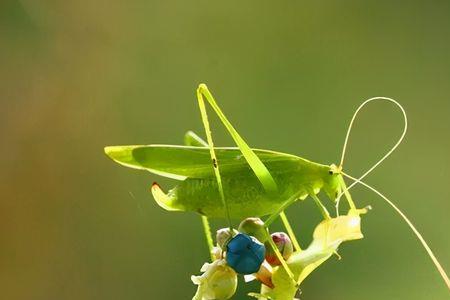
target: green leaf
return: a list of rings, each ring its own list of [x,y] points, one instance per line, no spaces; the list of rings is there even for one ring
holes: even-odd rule
[[[296,252],[291,256],[287,262],[290,268],[296,277],[298,285],[318,267],[335,253],[342,242],[359,239],[363,238],[360,225],[361,220],[360,215],[366,213],[367,209],[351,209],[347,215],[340,216],[322,221],[315,229],[313,235],[313,240],[309,247],[305,250]],[[261,293],[274,299],[293,299],[297,293],[297,288],[283,268],[278,267],[274,272],[272,277],[272,281],[275,287],[271,289],[263,285]]]

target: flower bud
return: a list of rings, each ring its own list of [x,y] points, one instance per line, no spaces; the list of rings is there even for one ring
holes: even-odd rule
[[[260,269],[256,274],[256,279],[270,288],[274,288],[274,286],[272,280],[272,268],[268,262],[266,261],[264,261]]]
[[[245,218],[240,224],[238,229],[240,233],[241,232],[254,237],[262,243],[266,242],[267,241],[268,235],[267,231],[264,225],[264,222],[259,218]]]
[[[264,261],[261,265],[261,266],[257,273],[252,274],[244,275],[244,278],[245,282],[250,282],[256,279],[259,281],[263,284],[272,289],[274,288],[274,285],[272,281],[273,269],[273,267],[266,261]]]
[[[222,250],[226,250],[227,243],[236,235],[239,233],[235,230],[231,231],[230,228],[223,228],[216,231],[216,240],[217,244]]]
[[[291,241],[289,237],[286,233],[282,232],[277,232],[270,235],[273,241],[282,255],[282,256],[286,261],[292,255],[293,251],[293,246]],[[277,266],[282,264],[281,263],[274,251],[270,245],[267,245],[265,260],[273,266]]]

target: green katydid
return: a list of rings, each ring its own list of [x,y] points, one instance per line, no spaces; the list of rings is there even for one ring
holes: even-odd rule
[[[359,183],[375,192],[393,206],[414,232],[427,251],[450,290],[450,280],[424,239],[402,212],[388,198],[361,180],[397,148],[406,133],[407,123],[405,111],[397,102],[389,98],[378,97],[367,100],[356,111],[351,121],[345,140],[340,164],[330,166],[316,163],[294,155],[273,151],[250,148],[228,120],[205,85],[201,84],[197,90],[197,97],[207,140],[206,142],[192,132],[185,134],[185,146],[162,145],[109,146],[105,148],[105,153],[115,161],[127,167],[146,170],[158,175],[179,180],[178,185],[167,193],[163,192],[159,185],[154,183],[151,190],[156,202],[163,208],[170,211],[193,211],[201,214],[212,260],[214,260],[212,239],[208,221],[209,217],[226,217],[232,230],[232,218],[262,217],[268,216],[264,223],[268,233],[268,227],[276,218],[280,217],[294,245],[295,253],[287,262],[271,239],[268,242],[281,262],[281,266],[273,271],[274,287],[263,286],[260,294],[254,296],[262,299],[293,299],[301,281],[319,265],[334,253],[341,242],[363,237],[359,230],[360,214],[365,213],[366,209],[357,209],[349,192],[354,185]],[[385,156],[359,178],[355,178],[341,171],[350,131],[356,116],[362,107],[373,100],[385,100],[396,104],[402,111],[405,122],[405,127],[400,139]],[[292,228],[284,212],[294,202],[305,199],[309,196],[314,200],[325,219],[315,230],[313,243],[306,250],[302,250],[296,239]],[[215,147],[212,137],[205,105],[205,98],[235,141],[237,147]],[[332,218],[319,198],[320,190],[335,203],[337,208],[337,216]],[[351,209],[347,215],[339,216],[339,202],[343,195]],[[352,179],[353,183],[347,187],[344,178]],[[200,297],[195,299],[209,299]]]

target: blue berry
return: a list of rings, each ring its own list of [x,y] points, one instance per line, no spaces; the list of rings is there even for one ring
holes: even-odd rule
[[[229,266],[234,269],[237,273],[246,275],[247,274],[252,274],[258,272],[259,269],[265,258],[265,249],[264,245],[255,238],[245,234],[241,233],[232,238],[227,245],[226,261]]]

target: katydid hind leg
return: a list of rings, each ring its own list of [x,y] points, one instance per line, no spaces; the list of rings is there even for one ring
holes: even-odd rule
[[[211,229],[208,218],[207,217],[202,215],[201,217],[202,225],[205,236],[206,241],[211,260],[212,262],[214,259],[213,251],[214,245]],[[184,137],[184,141],[185,145],[190,146],[208,147],[208,144],[196,134],[192,131],[187,131]]]
[[[207,138],[207,142],[210,150],[212,160],[222,199],[226,210],[227,210],[227,206],[223,191],[220,173],[220,164],[217,160],[214,149],[214,145],[205,106],[203,95],[216,113],[221,121],[236,143],[246,160],[265,189],[269,192],[276,192],[277,188],[276,184],[271,174],[262,162],[234,128],[223,113],[215,101],[205,84],[201,84],[197,90],[197,94],[198,102]],[[294,281],[293,273],[269,235],[269,243],[282,263],[284,269]]]
[[[212,165],[216,179],[221,201],[224,208],[226,212],[226,217],[228,221],[230,230],[232,230],[232,225],[231,221],[230,214],[227,202],[225,198],[218,160],[214,148],[214,144],[210,127],[207,113],[204,100],[202,94],[200,86],[197,90],[197,96],[198,104],[200,111],[203,125],[207,139],[207,142],[210,154]]]
[[[264,164],[235,129],[217,104],[214,98],[208,89],[205,84],[200,84],[197,90],[197,96],[199,101],[199,105],[204,105],[204,101],[203,96],[204,96],[215,112],[231,136],[242,153],[244,157],[267,192],[277,192],[277,185],[271,174]],[[286,217],[285,220],[286,229],[289,230],[291,227]],[[294,235],[293,239],[297,241]]]
[[[204,98],[208,102],[213,109],[228,132],[231,136],[242,153],[247,162],[263,186],[266,191],[273,193],[277,192],[277,185],[275,181],[269,171],[266,167],[254,152],[236,130],[224,114],[220,108],[217,104],[214,98],[208,89],[205,84],[200,84],[197,90],[197,96],[199,101],[199,105],[204,107]],[[202,116],[203,119],[203,113]]]

